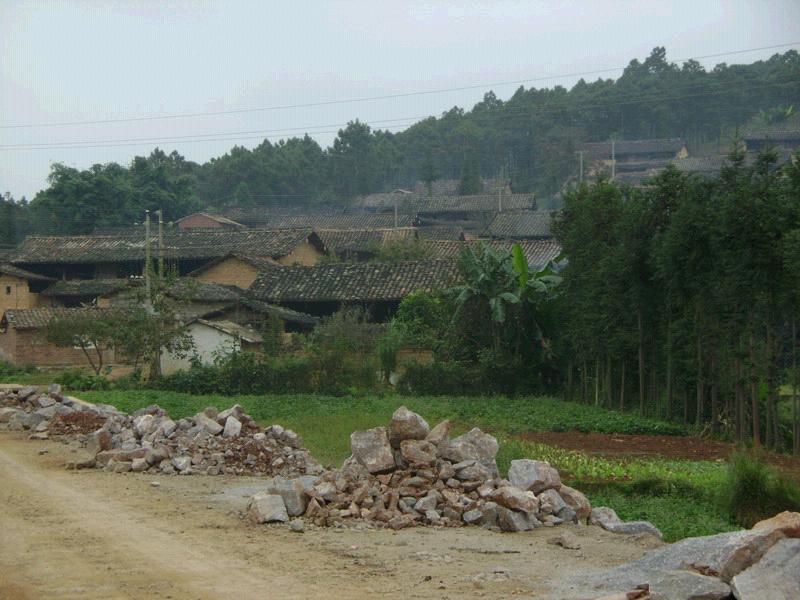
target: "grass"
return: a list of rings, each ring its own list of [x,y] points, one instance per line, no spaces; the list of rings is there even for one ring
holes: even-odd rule
[[[651,521],[662,530],[668,542],[688,536],[710,534],[736,529],[716,498],[726,479],[726,464],[708,461],[685,461],[658,459],[610,459],[531,442],[517,436],[521,431],[576,430],[609,433],[675,433],[682,430],[669,423],[548,398],[481,398],[370,396],[357,398],[307,395],[261,396],[200,396],[151,390],[121,391],[79,392],[80,397],[93,402],[108,403],[128,412],[157,403],[175,418],[190,416],[210,405],[222,409],[237,403],[262,424],[279,423],[298,432],[311,452],[326,466],[339,465],[349,454],[349,436],[352,431],[387,424],[393,411],[402,404],[422,414],[432,425],[444,418],[453,419],[456,433],[475,426],[491,431],[500,441],[498,464],[502,473],[506,473],[511,460],[522,458],[547,460],[560,471],[565,482],[585,491],[594,505],[610,505],[625,519]]]

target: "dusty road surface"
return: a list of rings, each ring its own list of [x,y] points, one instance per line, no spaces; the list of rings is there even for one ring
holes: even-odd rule
[[[258,488],[258,479],[196,476],[186,477],[107,473],[93,470],[73,472],[63,470],[64,460],[75,447],[55,441],[34,442],[19,434],[0,432],[0,599],[231,598],[453,598],[546,597],[554,582],[570,574],[605,568],[639,557],[645,550],[661,544],[653,538],[616,536],[594,527],[568,527],[582,545],[577,551],[550,545],[546,541],[567,528],[542,528],[522,534],[500,534],[476,528],[445,529],[422,528],[394,531],[308,528],[304,534],[292,533],[284,526],[253,526],[239,515],[248,495]]]

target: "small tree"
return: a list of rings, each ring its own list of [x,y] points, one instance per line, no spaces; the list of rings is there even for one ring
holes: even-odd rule
[[[274,356],[278,355],[282,352],[284,345],[283,335],[285,330],[284,323],[281,318],[273,314],[268,313],[264,318],[262,330],[262,350],[266,356]]]
[[[434,182],[439,178],[439,174],[432,158],[430,152],[426,152],[424,160],[420,168],[421,179],[425,184],[428,196],[432,196],[432,187]]]
[[[48,324],[45,331],[47,340],[57,346],[64,348],[78,348],[82,351],[95,374],[100,375],[104,365],[104,352],[114,348],[116,340],[116,317],[107,315],[99,316],[92,315],[87,312],[80,312],[67,316],[53,318]]]

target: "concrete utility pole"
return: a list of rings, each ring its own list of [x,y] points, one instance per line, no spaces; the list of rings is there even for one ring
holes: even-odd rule
[[[160,280],[164,281],[164,256],[163,233],[163,212],[161,208],[156,212],[158,216],[158,257],[158,275]]]
[[[150,267],[151,258],[150,235],[150,215],[149,210],[146,210],[145,221],[145,253],[144,276],[145,280],[146,302],[149,304],[151,296]]]
[[[583,183],[583,176],[584,172],[583,165],[583,157],[584,151],[576,151],[576,155],[577,153],[579,157],[579,183]]]

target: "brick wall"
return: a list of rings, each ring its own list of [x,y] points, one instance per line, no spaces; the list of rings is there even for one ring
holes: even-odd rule
[[[32,365],[39,367],[90,367],[85,355],[80,349],[57,347],[47,341],[43,330],[18,330],[11,328],[4,333],[0,334],[0,357],[6,361],[19,366]],[[104,364],[111,365],[115,359],[113,351],[109,350],[103,353]]]
[[[231,257],[219,263],[208,268],[196,277],[199,281],[206,283],[212,283],[237,286],[242,289],[248,289],[257,276],[258,272],[257,268],[235,257]]]

